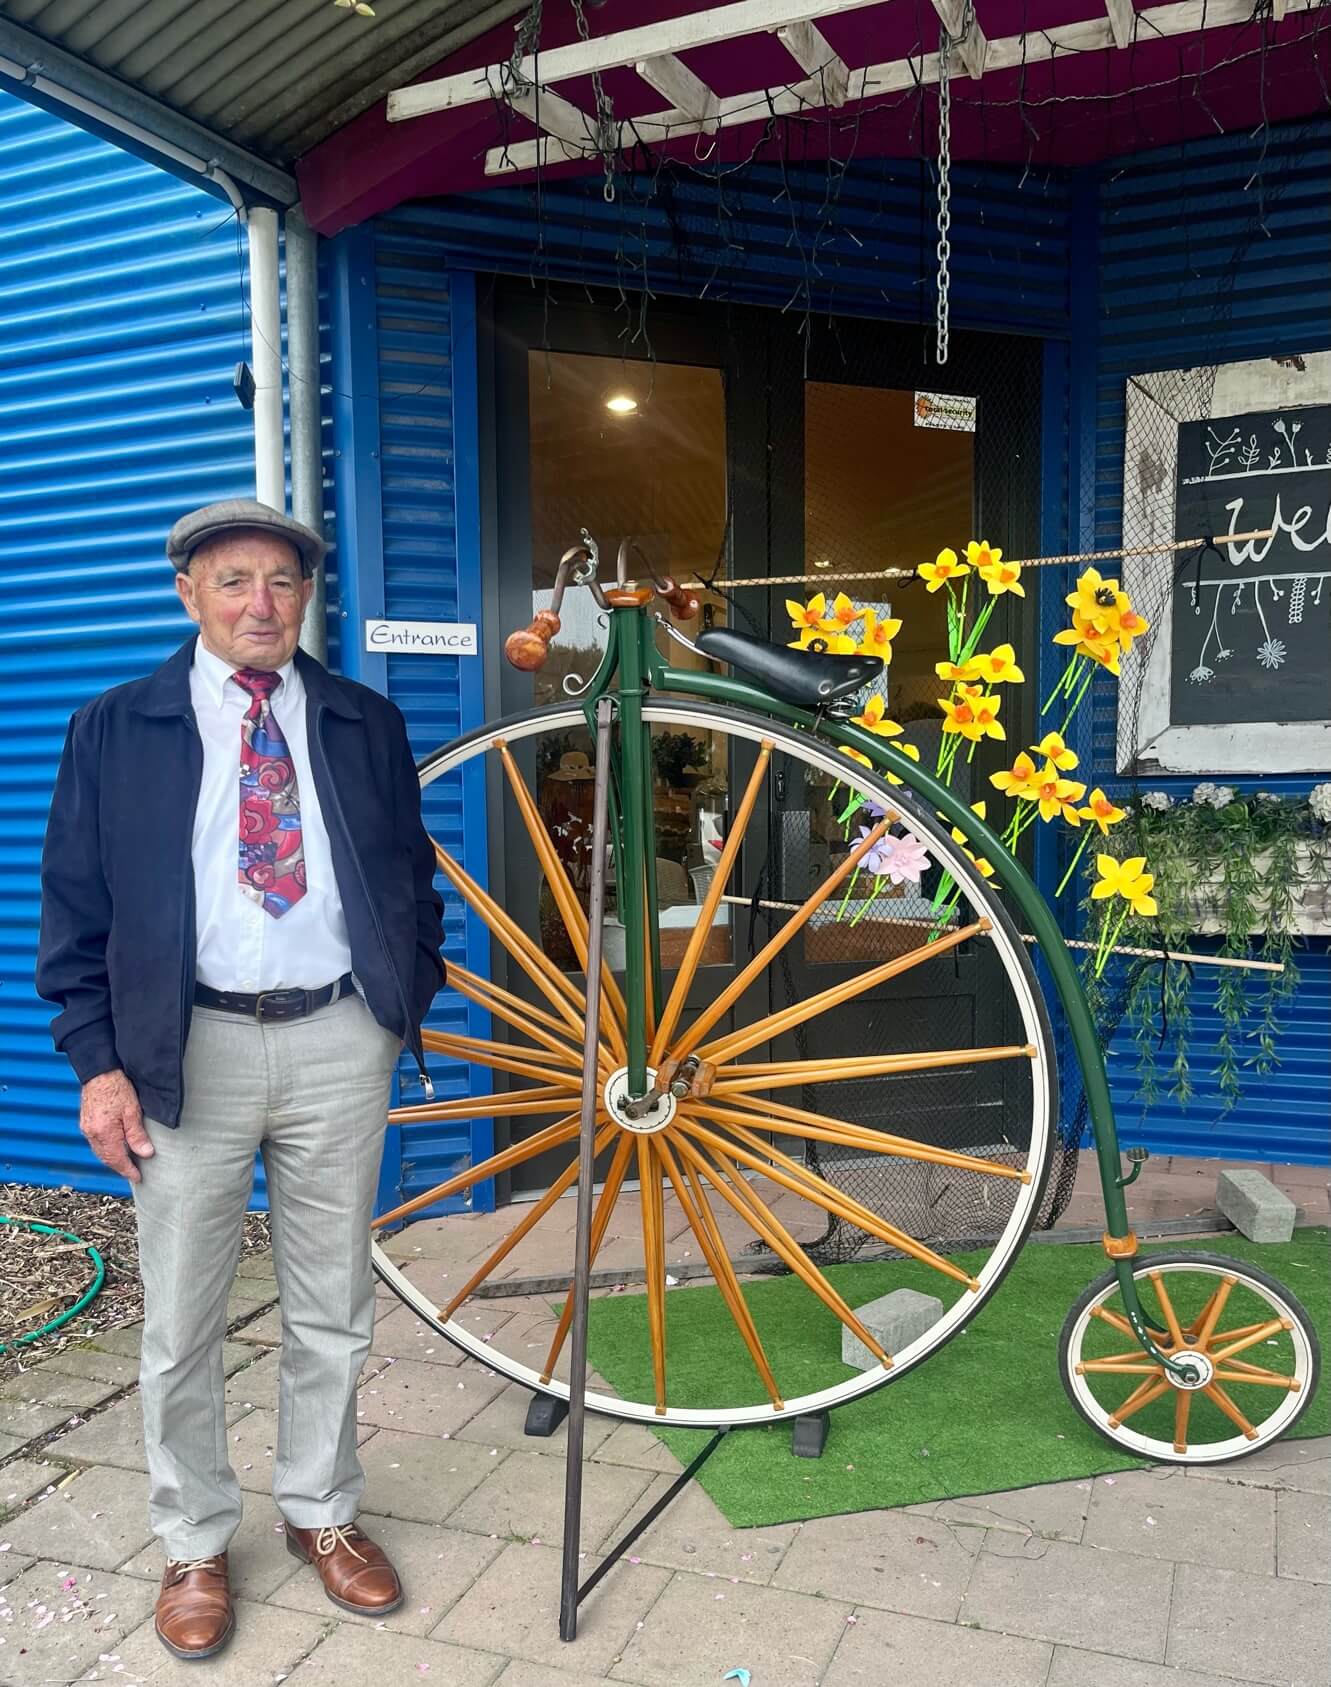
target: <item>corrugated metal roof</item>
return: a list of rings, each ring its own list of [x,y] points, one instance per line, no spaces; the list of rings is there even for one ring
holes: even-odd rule
[[[2,17],[272,162],[287,163],[399,86],[488,29],[525,9],[526,0],[382,0],[376,17],[366,19],[327,0],[3,0]]]

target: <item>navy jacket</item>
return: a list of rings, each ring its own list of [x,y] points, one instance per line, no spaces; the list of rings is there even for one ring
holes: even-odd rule
[[[119,1067],[130,1076],[147,1116],[175,1127],[181,1113],[183,1053],[191,1016],[195,969],[195,912],[192,861],[193,818],[202,779],[203,751],[190,699],[193,638],[155,673],[100,694],[76,713],[70,724],[49,815],[42,865],[42,910],[36,981],[39,994],[60,1006],[51,1031],[81,1082]],[[377,692],[337,676],[300,650],[295,657],[307,694],[309,754],[350,938],[353,968],[375,1020],[407,1041],[424,1073],[420,1023],[444,978],[441,899],[434,888],[434,850],[421,820],[419,786],[400,711]]]

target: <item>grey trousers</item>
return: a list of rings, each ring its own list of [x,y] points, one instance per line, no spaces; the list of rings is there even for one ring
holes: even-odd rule
[[[140,1161],[142,1180],[134,1188],[145,1307],[141,1379],[152,1527],[172,1559],[202,1558],[225,1550],[241,1518],[241,1492],[228,1458],[222,1351],[228,1294],[234,1277],[257,1149],[266,1170],[282,1328],[273,1494],[284,1517],[302,1529],[348,1522],[355,1516],[365,1480],[356,1451],[356,1383],[370,1345],[375,1306],[369,1232],[382,1152],[391,1075],[401,1046],[398,1038],[378,1025],[359,996],[349,996],[300,1020],[270,1025],[195,1006],[184,1062],[184,1109],[178,1129],[145,1121],[155,1154]]]

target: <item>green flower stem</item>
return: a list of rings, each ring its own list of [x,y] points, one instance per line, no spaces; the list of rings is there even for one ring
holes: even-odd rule
[[[836,917],[839,921],[844,913],[853,892],[862,868],[857,866],[849,882],[839,905]]]
[[[1055,684],[1041,709],[1041,719],[1052,708],[1058,697],[1066,691],[1071,684],[1077,663],[1083,659],[1075,651],[1070,658],[1060,678]]]
[[[1116,944],[1130,911],[1130,907],[1126,903],[1116,921],[1107,918],[1102,926],[1095,959],[1095,976],[1101,976],[1110,953]]]
[[[1084,833],[1072,860],[1056,889],[1055,896],[1061,896],[1073,875],[1091,838],[1091,832],[1089,826]]]
[[[875,875],[872,891],[863,901],[863,905],[852,918],[850,922],[851,929],[858,924],[872,906],[873,902],[881,893],[882,879],[881,875]]]
[[[1074,699],[1069,707],[1060,730],[1060,736],[1065,735],[1073,717],[1081,703],[1094,677],[1096,664],[1088,660],[1087,665],[1088,670],[1081,682]]]
[[[972,656],[995,609],[997,600],[991,597],[977,616],[974,626],[966,637],[961,647],[960,661],[967,661]]]

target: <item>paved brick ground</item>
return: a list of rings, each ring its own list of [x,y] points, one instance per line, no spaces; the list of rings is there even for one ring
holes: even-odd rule
[[[359,1404],[368,1481],[366,1523],[396,1558],[409,1592],[402,1610],[377,1625],[331,1607],[311,1571],[287,1555],[268,1488],[274,1430],[277,1321],[272,1280],[250,1275],[225,1352],[231,1448],[249,1509],[231,1553],[240,1617],[234,1644],[211,1665],[178,1665],[157,1644],[150,1619],[161,1555],[147,1527],[136,1381],[137,1331],[108,1332],[86,1349],[67,1349],[6,1387],[0,1412],[0,1687],[56,1687],[84,1681],[259,1687],[283,1681],[351,1687],[446,1682],[452,1687],[704,1687],[743,1667],[757,1687],[1322,1687],[1331,1677],[1331,1441],[1285,1443],[1215,1472],[1154,1471],[748,1531],[730,1527],[701,1489],[689,1490],[608,1576],[583,1610],[579,1641],[564,1647],[556,1636],[563,1435],[536,1442],[521,1434],[526,1395],[453,1350],[385,1294]],[[589,1424],[584,1540],[588,1568],[678,1467],[652,1435],[634,1425]],[[442,1287],[494,1243],[498,1222],[486,1217],[415,1225],[391,1244],[412,1277]],[[547,1306],[514,1297],[475,1304],[474,1330],[520,1356],[543,1350],[553,1324]],[[1204,1214],[1214,1185],[1215,1162],[1160,1165],[1135,1220]],[[1293,1169],[1278,1176],[1310,1221],[1326,1220],[1325,1173]],[[1068,1222],[1094,1222],[1090,1201],[1078,1191]],[[524,1271],[552,1261],[529,1250]]]

